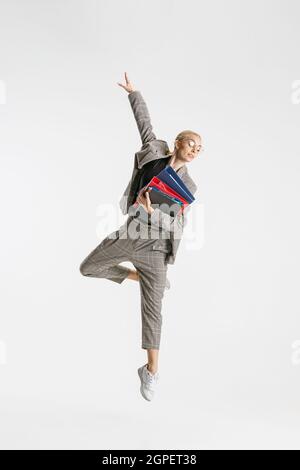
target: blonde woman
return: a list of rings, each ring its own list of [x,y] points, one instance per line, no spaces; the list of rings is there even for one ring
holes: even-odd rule
[[[141,300],[142,340],[141,347],[147,351],[147,363],[137,369],[140,380],[140,391],[143,397],[149,401],[153,399],[159,377],[158,368],[158,358],[161,336],[162,317],[161,313],[164,290],[170,287],[167,277],[168,264],[174,264],[179,244],[182,237],[188,206],[182,214],[172,215],[152,206],[149,194],[145,187],[153,177],[168,165],[174,169],[194,196],[197,187],[188,172],[187,165],[197,159],[202,148],[202,140],[198,133],[188,130],[183,131],[176,136],[172,153],[166,141],[157,139],[153,131],[147,106],[140,91],[136,90],[125,71],[125,84],[118,83],[127,93],[142,141],[142,148],[135,153],[134,166],[131,178],[119,203],[123,215],[128,214],[126,221],[120,228],[107,236],[81,263],[80,271],[84,276],[108,279],[120,284],[126,279],[139,281]],[[124,261],[129,261],[135,266],[134,270],[119,264]]]

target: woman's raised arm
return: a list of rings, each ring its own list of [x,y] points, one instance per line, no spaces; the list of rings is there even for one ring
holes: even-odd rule
[[[128,78],[126,71],[125,76],[126,86],[118,82],[118,84],[128,92],[128,96],[133,112],[136,121],[143,145],[144,145],[156,139],[156,135],[154,134],[148,109],[146,104],[140,92],[134,88],[132,84]]]

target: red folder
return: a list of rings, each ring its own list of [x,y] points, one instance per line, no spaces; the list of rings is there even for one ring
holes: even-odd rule
[[[159,177],[154,176],[148,184],[147,187],[149,187],[153,186],[159,189],[159,190],[172,197],[174,197],[181,201],[183,204],[182,213],[184,209],[184,208],[190,204],[185,200],[185,199],[172,189],[165,183],[158,178]]]
[[[172,197],[176,198],[183,203],[183,205],[180,210],[179,213],[184,211],[184,208],[190,204],[180,195],[164,182],[159,179],[158,177],[154,176],[146,186],[145,185],[144,191],[148,190],[146,189],[152,186],[155,187],[166,194]],[[134,207],[138,207],[138,203],[134,203]]]

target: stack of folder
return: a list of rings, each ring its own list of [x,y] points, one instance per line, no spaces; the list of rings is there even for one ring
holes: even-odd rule
[[[154,204],[154,208],[158,207],[162,211],[174,216],[183,212],[185,208],[195,200],[195,199],[187,187],[171,166],[168,165],[157,175],[152,178],[145,188],[145,191],[149,189],[149,196],[152,204]]]

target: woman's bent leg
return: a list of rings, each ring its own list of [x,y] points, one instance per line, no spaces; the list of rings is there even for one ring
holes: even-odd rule
[[[126,261],[130,261],[131,255],[131,239],[125,239],[119,240],[118,231],[116,231],[116,238],[111,238],[108,236],[82,261],[79,268],[82,275],[90,277],[105,278],[120,284],[126,279],[132,270],[124,266],[120,266],[119,263]]]

